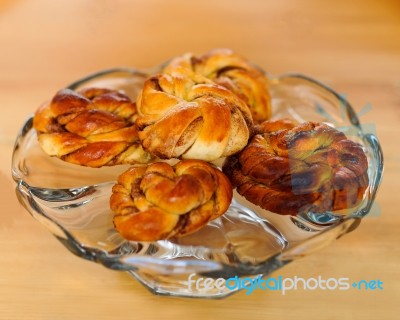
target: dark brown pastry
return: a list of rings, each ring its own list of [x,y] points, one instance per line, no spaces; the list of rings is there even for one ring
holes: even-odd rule
[[[345,134],[323,123],[309,122],[298,124],[285,120],[280,120],[273,122],[267,122],[255,127],[256,134],[251,140],[247,147],[239,153],[228,158],[224,164],[223,171],[230,179],[233,185],[241,195],[251,202],[267,210],[284,215],[295,215],[306,212],[318,212],[335,211],[353,207],[361,201],[368,186],[367,159],[360,145],[346,138]]]
[[[212,220],[223,214],[229,207],[232,197],[232,187],[227,177],[219,170],[207,162],[196,160],[183,160],[174,166],[161,162],[154,163],[148,166],[134,167],[120,175],[117,183],[113,188],[113,193],[110,200],[110,206],[114,213],[114,224],[117,231],[126,239],[137,241],[154,241],[175,236],[180,237],[191,233],[199,229]]]
[[[97,167],[121,164],[147,163],[151,158],[150,154],[144,151],[140,143],[138,133],[134,123],[136,116],[136,106],[124,93],[113,90],[94,88],[89,88],[77,92],[67,89],[60,90],[50,102],[45,104],[35,112],[33,124],[37,132],[39,144],[48,155],[57,157],[68,162],[84,166]]]

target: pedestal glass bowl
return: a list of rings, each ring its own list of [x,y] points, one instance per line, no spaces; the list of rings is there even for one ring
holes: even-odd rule
[[[360,205],[344,213],[327,212],[322,214],[308,213],[296,217],[277,215],[253,205],[236,193],[228,212],[199,231],[183,238],[153,242],[131,242],[124,239],[114,230],[109,202],[112,188],[119,174],[127,169],[126,165],[96,169],[77,166],[46,155],[39,147],[35,131],[32,127],[32,117],[25,122],[16,139],[12,163],[12,171],[18,199],[31,215],[43,225],[70,251],[80,257],[102,264],[110,269],[127,271],[153,293],[189,297],[218,298],[227,296],[239,290],[225,287],[206,288],[193,286],[188,280],[190,275],[195,280],[201,277],[221,278],[267,276],[287,263],[326,247],[334,240],[355,229],[371,210],[383,171],[383,155],[377,138],[370,126],[361,125],[350,104],[337,93],[325,85],[306,76],[297,74],[289,74],[278,76],[268,76],[272,98],[273,118],[292,118],[298,121],[315,121],[326,122],[345,132],[348,137],[362,144],[369,161],[369,186]],[[93,86],[124,90],[134,100],[145,79],[158,69],[143,71],[127,68],[115,68],[90,75],[71,84],[67,88],[76,89]]]

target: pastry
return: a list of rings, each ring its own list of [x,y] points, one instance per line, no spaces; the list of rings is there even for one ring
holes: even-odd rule
[[[114,224],[117,231],[126,239],[137,241],[153,241],[170,238],[174,236],[179,237],[196,231],[207,223],[223,214],[229,207],[232,197],[232,187],[227,177],[217,168],[206,162],[198,160],[183,160],[172,166],[165,162],[157,162],[144,166],[133,167],[119,176],[117,184],[113,187],[110,206],[114,214]]]
[[[67,89],[60,90],[50,102],[45,104],[35,112],[33,123],[38,135],[38,140],[41,147],[48,155],[57,157],[65,161],[83,166],[96,167],[124,164],[147,163],[151,158],[150,154],[144,151],[140,143],[138,133],[134,123],[136,116],[136,106],[124,93],[114,90],[95,88],[88,88],[77,92]]]
[[[162,159],[178,158],[185,159],[196,159],[211,161],[236,153],[245,147],[248,141],[252,124],[252,117],[249,109],[242,99],[229,90],[216,84],[203,76],[187,68],[183,68],[173,74],[161,74],[153,76],[145,81],[143,89],[139,95],[137,101],[138,117],[136,121],[140,139],[145,150]]]
[[[226,159],[222,170],[230,179],[237,192],[251,202],[267,210],[284,215],[295,215],[307,212],[317,212],[335,211],[353,207],[360,203],[368,186],[367,159],[360,145],[346,138],[345,134],[323,123],[308,122],[299,124],[286,120],[280,120],[273,122],[263,123],[255,128],[256,134],[241,152]]]
[[[228,49],[215,49],[199,57],[188,54],[172,59],[165,67],[163,73],[174,74],[178,69],[187,68],[206,77],[216,83],[225,87],[233,92],[247,104],[252,114],[253,122],[258,123],[267,120],[271,117],[271,105],[267,79],[263,71],[253,65],[247,60]]]

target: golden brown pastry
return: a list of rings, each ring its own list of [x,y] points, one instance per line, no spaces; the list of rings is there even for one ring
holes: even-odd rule
[[[367,159],[360,145],[346,138],[344,134],[333,128],[323,123],[308,122],[297,125],[286,120],[279,120],[262,124],[256,128],[256,134],[245,149],[238,154],[228,158],[224,164],[223,171],[230,179],[233,185],[241,195],[251,202],[267,210],[284,215],[295,215],[306,212],[319,212],[334,211],[354,207],[362,200],[364,193],[368,186]]]
[[[196,231],[207,223],[223,214],[229,207],[232,197],[232,187],[227,177],[219,170],[207,162],[196,160],[184,160],[173,166],[160,161],[147,166],[133,167],[119,176],[118,182],[113,188],[113,193],[110,200],[110,206],[114,213],[114,224],[117,231],[126,239],[136,241],[154,241],[175,236],[179,237]]]
[[[139,136],[145,149],[160,158],[167,159],[171,158],[196,159],[210,161],[233,154],[241,150],[248,143],[250,128],[252,124],[252,117],[249,109],[242,99],[229,90],[194,72],[187,68],[183,68],[172,74],[162,74],[154,76],[145,81],[144,86],[137,100],[138,117],[136,123],[139,130]]]
[[[96,167],[123,164],[147,163],[152,157],[142,148],[134,122],[136,115],[136,105],[122,92],[107,89],[91,88],[77,92],[67,89],[60,90],[50,102],[42,106],[35,114],[33,124],[38,134],[38,140],[41,147],[48,155],[58,157],[65,161],[83,166]]]
[[[215,49],[199,57],[188,54],[172,59],[164,68],[164,73],[172,74],[178,70],[184,68],[188,68],[206,77],[230,90],[243,99],[250,109],[254,122],[257,123],[267,120],[271,117],[271,105],[267,79],[264,73],[245,59],[228,49]]]

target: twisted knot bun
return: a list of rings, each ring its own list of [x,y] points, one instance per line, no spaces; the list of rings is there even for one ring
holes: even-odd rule
[[[114,224],[117,231],[126,239],[137,241],[153,241],[169,238],[173,236],[182,236],[196,231],[207,223],[223,214],[229,207],[232,197],[232,187],[227,177],[220,171],[207,162],[196,160],[183,160],[174,166],[161,162],[154,163],[148,166],[134,167],[120,175],[117,183],[113,188],[113,193],[110,200],[110,206],[114,213]]]
[[[271,105],[267,79],[264,73],[245,59],[228,49],[215,49],[197,58],[191,54],[187,54],[173,59],[166,65],[163,72],[171,74],[183,68],[189,69],[196,73],[198,73],[233,92],[245,102],[250,109],[254,122],[258,123],[266,120],[271,117]]]
[[[256,134],[245,149],[240,154],[229,157],[224,164],[223,170],[239,193],[251,202],[267,210],[284,215],[296,215],[307,211],[316,212],[336,211],[356,206],[362,199],[364,193],[368,186],[367,159],[360,145],[346,138],[344,134],[329,126],[321,123],[308,122],[298,125],[286,120],[264,123],[256,127]]]
[[[37,132],[39,144],[48,155],[58,157],[65,161],[72,163],[90,167],[97,167],[121,164],[146,163],[152,158],[142,148],[134,121],[136,117],[136,108],[127,95],[120,92],[108,89],[90,88],[77,92],[67,89],[60,90],[50,102],[44,105],[35,113],[33,125]]]
[[[249,138],[249,129],[252,125],[252,119],[250,111],[245,102],[232,92],[187,68],[181,68],[170,74],[162,74],[154,76],[145,81],[143,89],[137,100],[138,116],[136,122],[142,144],[146,150],[160,158],[167,159],[172,158],[195,159],[210,161],[236,153],[245,147]]]

